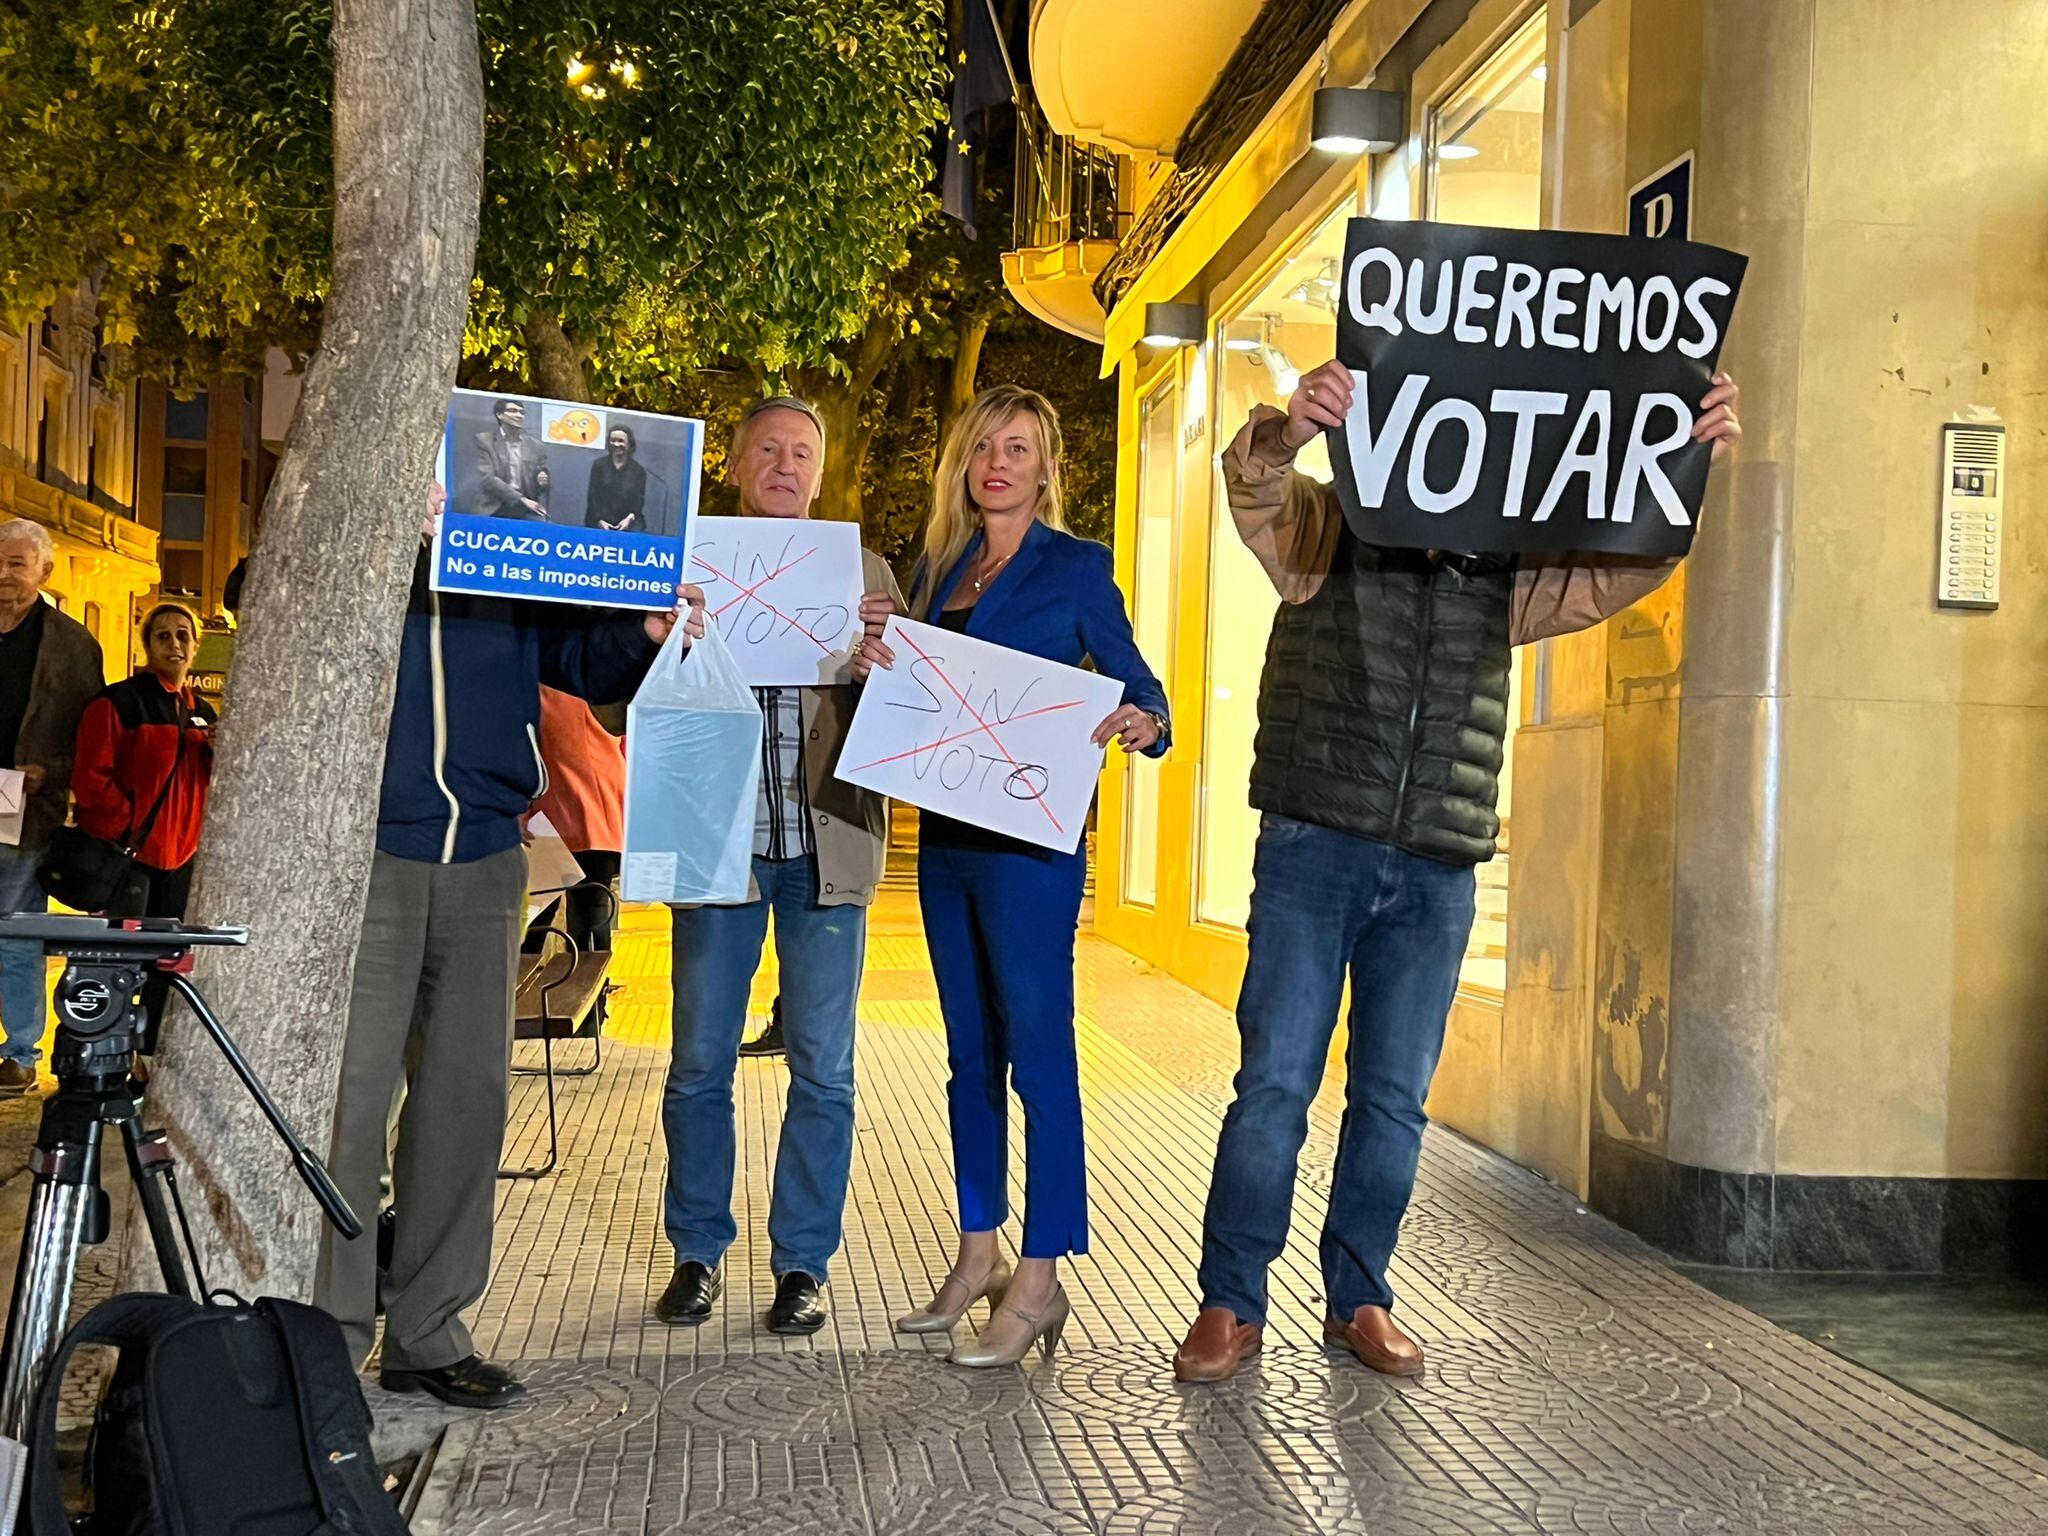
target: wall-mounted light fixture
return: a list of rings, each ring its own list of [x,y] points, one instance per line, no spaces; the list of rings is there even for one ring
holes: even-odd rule
[[[1401,92],[1366,88],[1321,88],[1314,93],[1312,139],[1317,149],[1343,153],[1388,153],[1397,148],[1405,136],[1405,98]]]
[[[1200,304],[1184,303],[1147,303],[1145,311],[1144,343],[1149,346],[1166,348],[1198,343],[1203,339],[1205,323],[1204,309]]]

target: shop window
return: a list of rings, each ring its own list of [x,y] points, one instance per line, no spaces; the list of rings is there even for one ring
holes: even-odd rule
[[[1140,405],[1139,503],[1135,542],[1134,631],[1140,651],[1159,674],[1170,700],[1173,696],[1174,580],[1179,483],[1178,392],[1171,380],[1148,396]],[[1135,754],[1127,758],[1125,855],[1123,863],[1123,899],[1129,904],[1151,907],[1157,902],[1161,766],[1159,760]]]
[[[1258,817],[1248,800],[1259,687],[1267,643],[1279,601],[1270,580],[1237,535],[1219,475],[1210,516],[1210,579],[1205,666],[1207,690],[1201,762],[1200,826],[1195,904],[1198,921],[1242,929],[1248,917]],[[1226,446],[1258,403],[1285,405],[1301,374],[1334,356],[1338,283],[1347,222],[1354,211],[1348,202],[1314,230],[1253,296],[1223,319],[1216,333],[1216,426],[1219,444]],[[1303,450],[1296,467],[1326,483],[1331,477],[1327,454],[1320,437]]]
[[[1544,118],[1546,18],[1540,9],[1495,53],[1429,114],[1425,162],[1428,217],[1451,223],[1534,229],[1540,226]],[[1526,648],[1517,648],[1512,660],[1508,733],[1498,801],[1501,830],[1497,858],[1478,868],[1477,913],[1461,975],[1462,988],[1499,999],[1505,990],[1509,860],[1511,856],[1514,753],[1525,683]]]
[[[1494,56],[1487,60],[1430,113],[1426,155],[1427,217],[1450,223],[1533,229],[1540,226],[1544,119],[1546,18],[1539,9]]]

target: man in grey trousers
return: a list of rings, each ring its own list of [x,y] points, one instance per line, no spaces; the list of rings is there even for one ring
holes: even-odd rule
[[[351,999],[329,1167],[357,1211],[375,1212],[389,1149],[396,1231],[384,1292],[385,1330],[380,1383],[390,1391],[425,1392],[458,1407],[503,1408],[525,1395],[513,1374],[477,1354],[461,1314],[481,1297],[489,1278],[495,1184],[507,1107],[507,1076],[526,882],[520,818],[545,782],[535,743],[541,682],[604,705],[632,695],[680,611],[642,615],[431,592],[423,550],[407,615],[382,786],[376,850]],[[325,1234],[314,1300],[339,1320],[358,1365],[374,1343],[378,1286],[375,1223],[353,1241]],[[702,633],[702,593],[686,586],[691,635]],[[408,1086],[392,1151],[388,1116],[402,1077]]]

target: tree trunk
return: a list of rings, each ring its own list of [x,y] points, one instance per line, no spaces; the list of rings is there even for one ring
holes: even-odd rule
[[[941,452],[952,424],[968,407],[975,397],[979,360],[994,315],[992,311],[985,310],[963,316],[956,322],[957,344],[949,377],[946,395],[940,403],[934,454]]]
[[[529,312],[522,329],[529,360],[528,372],[531,385],[541,396],[581,402],[591,401],[591,394],[583,351],[572,342],[558,320],[551,314],[537,310]]]
[[[325,1154],[374,838],[375,817],[404,609],[474,269],[482,169],[483,102],[474,0],[336,0],[333,23],[335,200],[333,277],[320,339],[266,504],[263,548],[251,567],[229,712],[222,726],[193,904],[194,921],[249,925],[246,952],[202,950],[198,982],[309,1145]],[[210,1282],[246,1293],[304,1297],[310,1290],[322,1220],[278,1143],[195,1020],[172,1007],[150,1095],[150,1119],[168,1126]],[[130,1232],[131,1275],[154,1272],[147,1244]]]
[[[810,369],[789,381],[817,410],[826,430],[826,459],[819,497],[812,514],[823,519],[861,523],[863,510],[862,473],[871,430],[861,427],[862,407],[901,340],[892,321],[879,313],[872,318],[855,347],[846,375]]]
[[[863,509],[861,406],[866,391],[856,395],[847,380],[834,378],[811,398],[826,428],[827,451],[825,469],[812,515],[821,519],[861,524]]]

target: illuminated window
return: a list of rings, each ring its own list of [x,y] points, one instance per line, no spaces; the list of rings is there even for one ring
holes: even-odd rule
[[[1134,631],[1140,651],[1160,677],[1170,701],[1173,696],[1174,579],[1178,493],[1178,393],[1171,380],[1141,401],[1138,517],[1135,548]],[[1125,858],[1123,868],[1124,901],[1143,906],[1156,905],[1158,888],[1158,846],[1161,766],[1159,760],[1135,754],[1127,758]]]
[[[1541,9],[1429,115],[1425,166],[1428,216],[1442,222],[1528,229],[1540,228],[1544,116],[1546,19]],[[1499,787],[1500,836],[1498,857],[1478,869],[1477,914],[1461,975],[1463,988],[1499,999],[1505,990],[1508,888],[1514,748],[1523,695],[1525,648],[1514,650],[1510,681],[1509,726]]]
[[[1248,917],[1258,817],[1247,802],[1258,693],[1267,644],[1278,603],[1273,584],[1236,534],[1220,475],[1216,479],[1210,531],[1211,568],[1205,665],[1208,692],[1202,750],[1196,917],[1203,922],[1242,929]],[[1216,333],[1218,446],[1226,446],[1258,402],[1283,405],[1301,374],[1334,356],[1338,283],[1346,226],[1354,210],[1347,202],[1314,231],[1247,303],[1221,321]],[[1330,477],[1327,453],[1319,437],[1297,458],[1297,468],[1326,482]]]

